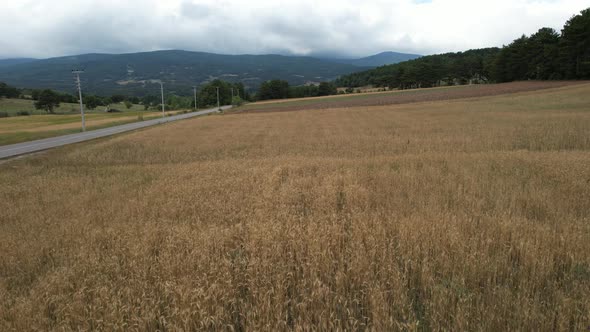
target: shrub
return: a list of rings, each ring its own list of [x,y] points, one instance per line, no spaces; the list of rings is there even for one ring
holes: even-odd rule
[[[0,118],[2,118],[9,117],[9,116],[8,112],[0,112]]]
[[[15,114],[18,116],[28,116],[32,114],[28,111],[19,111]]]
[[[242,105],[243,104],[243,100],[239,97],[238,96],[234,96],[232,100],[232,105],[237,107]]]

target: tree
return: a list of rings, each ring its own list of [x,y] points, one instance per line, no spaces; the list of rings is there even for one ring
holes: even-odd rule
[[[87,108],[91,110],[96,108],[98,106],[102,105],[102,100],[98,97],[93,95],[90,95],[83,97],[84,104],[85,104]]]
[[[20,96],[20,92],[17,88],[10,86],[5,83],[0,82],[0,99],[1,97],[10,98],[17,98]]]
[[[267,81],[262,83],[259,89],[258,94],[258,100],[277,99],[284,99],[289,97],[289,82],[282,80],[273,80]]]
[[[496,63],[495,76],[496,81],[501,82],[509,82],[511,81],[527,79],[528,68],[530,55],[529,51],[530,47],[530,38],[523,34],[520,38],[515,40],[510,44],[502,49]]]
[[[45,89],[39,93],[38,98],[34,105],[36,109],[42,109],[49,113],[54,113],[54,108],[59,107],[60,103],[60,95],[54,91],[49,89]]]
[[[232,100],[232,105],[238,107],[236,106],[241,106],[243,103],[243,101],[241,97],[235,96],[234,96]]]
[[[143,105],[152,106],[157,105],[160,101],[161,100],[159,96],[151,95],[146,95],[148,96],[144,96],[141,101]],[[114,104],[114,101],[113,102]]]
[[[127,99],[126,98],[124,95],[113,95],[110,97],[113,103],[118,103],[122,102]]]
[[[38,100],[39,96],[42,91],[42,90],[37,89],[33,89],[31,92],[31,96],[33,100]]]
[[[558,33],[553,28],[542,28],[529,38],[528,59],[528,70],[526,76],[531,79],[538,79],[545,80],[550,78],[559,70],[558,55],[558,45],[560,37]]]
[[[201,87],[198,93],[198,103],[200,107],[212,106],[217,105],[217,88],[219,88],[219,97],[220,105],[228,105],[232,103],[232,94],[231,89],[234,88],[234,93],[236,93],[235,88],[231,83],[216,79],[205,85]]]
[[[312,85],[304,85],[300,86],[290,87],[289,97],[292,98],[298,98],[313,97],[318,96],[318,86]]]
[[[244,84],[240,82],[241,83],[233,83],[232,85],[234,89],[234,93],[235,93],[243,100],[250,100],[250,95],[246,89],[245,88]]]
[[[421,57],[417,59],[379,67],[374,69],[342,76],[335,81],[335,86],[352,88],[361,86],[372,85],[378,87],[388,87],[392,89],[405,89],[436,86],[443,82],[450,84],[457,82],[464,84],[472,82],[488,81],[493,68],[492,64],[500,52],[500,48],[487,48],[455,53],[448,53]]]
[[[331,83],[327,82],[322,82],[319,84],[318,91],[318,96],[325,96],[337,94],[337,89],[335,85]]]
[[[78,102],[78,98],[70,94],[66,94],[61,94],[60,97],[60,102],[67,103],[76,103]]]
[[[131,101],[127,100],[125,102],[124,100],[124,104],[128,110],[129,109],[133,106],[133,103]]]
[[[134,96],[127,99],[129,100],[129,101],[134,104],[138,104],[140,103],[140,99],[138,97]]]
[[[579,79],[584,78],[590,78],[590,8],[582,11],[577,15],[568,20],[564,26],[559,43],[559,62],[561,65],[561,72],[565,78],[575,78]]]
[[[192,103],[195,99],[191,96],[192,97],[184,96],[180,96],[173,94],[168,94],[165,99],[167,107],[168,110],[184,109],[193,108]]]

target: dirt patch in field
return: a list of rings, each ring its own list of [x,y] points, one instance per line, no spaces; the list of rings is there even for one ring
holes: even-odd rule
[[[516,82],[499,84],[481,85],[475,85],[455,87],[422,89],[398,91],[385,93],[379,93],[356,95],[333,96],[326,98],[315,98],[291,100],[291,99],[275,101],[276,106],[270,106],[271,102],[266,102],[249,106],[252,108],[237,111],[242,113],[263,112],[277,112],[316,109],[343,108],[363,106],[379,106],[414,103],[420,102],[437,101],[493,96],[514,93],[534,91],[545,89],[559,88],[573,85],[590,83],[587,81],[524,81],[522,82]],[[297,104],[298,101],[309,101],[304,104]],[[255,107],[258,105],[262,106],[259,108]]]

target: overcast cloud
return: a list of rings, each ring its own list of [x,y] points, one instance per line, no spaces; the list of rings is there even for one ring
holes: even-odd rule
[[[529,34],[546,25],[559,31],[567,19],[590,5],[588,0],[379,0],[340,0],[336,1],[316,0],[280,1],[246,0],[87,0],[0,0],[0,29],[3,33],[0,42],[0,58],[21,57],[41,58],[86,53],[119,53],[168,49],[179,49],[230,54],[277,54],[364,56],[388,50],[394,51],[427,54],[503,45],[525,33]]]

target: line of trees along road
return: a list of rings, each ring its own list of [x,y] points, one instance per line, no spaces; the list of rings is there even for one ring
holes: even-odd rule
[[[415,60],[379,67],[375,69],[343,76],[335,81],[337,86],[346,87],[356,87],[370,85],[402,89],[473,83],[500,82],[507,82],[519,80],[576,79],[590,79],[590,7],[568,20],[560,33],[551,28],[542,28],[530,36],[522,36],[503,48],[491,48],[427,56]]]
[[[20,89],[0,82],[0,98],[9,98],[32,99],[36,108],[50,113],[54,113],[55,108],[59,107],[61,103],[79,103],[78,97],[67,93],[62,93],[49,89]],[[250,100],[250,95],[242,83],[231,83],[219,80],[215,80],[205,85],[200,87],[197,93],[197,101],[200,108],[217,105],[217,87],[219,87],[220,105],[239,104],[244,100]],[[139,104],[143,105],[145,110],[153,109],[154,110],[161,110],[161,95],[147,95],[141,98],[134,96],[131,97],[119,94],[110,96],[103,96],[83,94],[83,102],[86,109],[93,110],[99,107],[104,107],[111,106],[115,104],[123,103],[125,108],[129,109],[135,104]],[[165,94],[166,110],[191,109],[195,107],[195,100],[193,95],[189,96],[180,96],[173,94]],[[232,89],[234,98],[232,99]]]
[[[198,93],[197,99],[199,107],[216,106],[217,104],[217,88],[219,88],[220,105],[227,105],[234,104],[242,100],[250,100],[250,96],[242,83],[232,83],[216,79],[201,87]],[[194,100],[190,105],[194,107]],[[232,95],[234,98],[232,101]]]
[[[330,82],[322,82],[316,85],[290,86],[287,81],[277,79],[268,81],[262,83],[257,94],[257,100],[281,99],[292,98],[298,98],[333,95],[337,93],[336,85]]]

